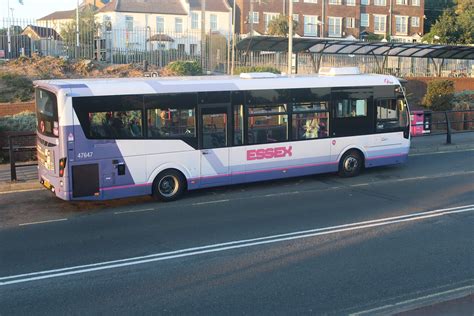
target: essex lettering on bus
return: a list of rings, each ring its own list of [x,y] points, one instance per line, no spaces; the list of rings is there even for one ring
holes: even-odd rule
[[[247,160],[258,160],[265,159],[282,158],[287,156],[287,154],[290,158],[292,155],[292,146],[287,147],[289,148],[283,147],[279,147],[262,149],[248,150],[247,153]]]

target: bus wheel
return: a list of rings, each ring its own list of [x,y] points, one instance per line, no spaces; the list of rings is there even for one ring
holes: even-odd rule
[[[175,170],[165,170],[158,175],[155,180],[153,184],[153,190],[152,194],[154,198],[166,202],[175,200],[179,198],[183,193],[185,189],[184,179],[183,175],[179,172]]]
[[[363,164],[363,160],[360,151],[352,150],[345,153],[342,157],[339,164],[339,175],[342,177],[350,177],[357,176],[360,172],[362,168]]]

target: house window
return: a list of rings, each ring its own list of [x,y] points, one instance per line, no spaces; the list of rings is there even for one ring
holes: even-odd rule
[[[177,48],[178,50],[178,52],[185,53],[185,44],[178,44]]]
[[[411,3],[412,6],[420,6],[420,0],[412,0]]]
[[[328,33],[329,37],[341,37],[341,30],[342,18],[340,17],[329,17],[329,24]]]
[[[131,16],[125,16],[125,27],[126,31],[130,32],[133,31],[133,17]]]
[[[355,28],[355,18],[351,17],[347,17],[349,18],[346,18],[346,28]]]
[[[270,22],[271,21],[277,18],[280,15],[277,13],[264,13],[264,22],[265,32],[269,31],[268,30],[268,26]]]
[[[197,44],[190,44],[190,54],[191,56],[195,56],[197,53]]]
[[[395,16],[396,28],[396,33],[399,34],[407,34],[407,30],[408,18],[407,16]]]
[[[361,5],[370,5],[370,0],[361,0]]]
[[[254,24],[258,24],[259,22],[259,12],[254,12],[256,11],[252,12],[252,16],[249,11],[249,22],[252,22],[252,20]],[[253,14],[253,19],[252,17]]]
[[[178,33],[182,33],[183,31],[183,22],[182,18],[175,18],[175,32]]]
[[[351,6],[355,6],[356,2],[355,4],[355,0],[346,0],[346,5]]]
[[[374,32],[377,33],[385,33],[386,29],[386,16],[384,15],[374,15]]]
[[[374,0],[374,5],[379,6],[386,6],[386,0]]]
[[[191,29],[195,30],[199,29],[199,14],[194,12],[191,15]]]
[[[363,13],[361,13],[361,21],[360,23],[361,27],[368,27],[369,25],[369,14]]]
[[[164,17],[157,17],[156,20],[156,31],[159,33],[164,33]]]
[[[307,3],[317,3],[317,0],[305,0],[302,2]],[[296,2],[298,1],[294,1],[292,2]]]
[[[414,27],[419,27],[420,25],[420,18],[418,17],[411,17],[411,26]]]
[[[304,35],[307,36],[317,36],[317,16],[314,16],[304,15]]]
[[[105,28],[106,31],[110,31],[112,30],[111,17],[106,15],[104,15],[103,18],[103,24]]]
[[[329,0],[329,4],[332,5],[339,5],[341,4],[341,0]]]
[[[218,26],[217,15],[213,14],[211,14],[210,17],[210,25],[211,31],[216,31],[218,30]]]
[[[299,14],[293,14],[293,21],[299,22]]]
[[[396,0],[396,4],[399,5],[408,5],[408,0]]]

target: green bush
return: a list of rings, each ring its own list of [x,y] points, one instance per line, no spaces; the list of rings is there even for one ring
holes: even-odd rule
[[[33,94],[34,90],[32,81],[28,78],[20,75],[9,73],[0,73],[0,102],[19,102],[29,101],[33,99]]]
[[[274,67],[270,66],[247,66],[243,67],[238,67],[235,69],[234,74],[238,75],[242,73],[257,72],[268,72],[276,74],[280,74],[281,72],[280,70]]]
[[[434,111],[443,111],[450,110],[454,107],[453,100],[455,90],[454,87],[454,82],[450,80],[435,80],[429,82],[428,85],[426,94],[423,99],[422,103],[424,107]]]
[[[13,131],[17,132],[22,131],[36,131],[36,117],[35,113],[29,112],[22,112],[16,115],[0,117],[0,132],[7,131]]]
[[[169,63],[166,67],[165,67],[167,71],[177,76],[192,76],[201,75],[202,73],[202,69],[199,63],[195,61],[177,61]]]
[[[459,92],[454,94],[453,102],[455,111],[456,110],[474,110],[474,91],[470,90],[464,90],[466,91]]]

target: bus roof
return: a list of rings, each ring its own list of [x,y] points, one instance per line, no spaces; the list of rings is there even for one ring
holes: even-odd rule
[[[212,76],[178,77],[138,78],[67,79],[55,80],[40,80],[34,82],[35,86],[57,93],[62,92],[72,96],[95,96],[173,93],[252,90],[279,89],[344,87],[365,87],[395,85],[400,85],[398,79],[389,75],[361,74],[355,75],[280,75],[274,78],[263,78],[247,79],[236,76]]]

